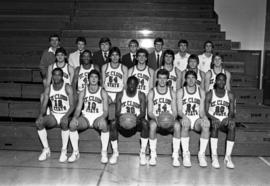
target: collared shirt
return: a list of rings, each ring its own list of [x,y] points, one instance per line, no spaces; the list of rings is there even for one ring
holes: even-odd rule
[[[69,55],[69,60],[68,58],[69,65],[70,65],[74,68],[78,67],[79,65],[80,67],[80,57],[81,51],[78,50],[74,52]]]
[[[52,52],[54,55],[56,51],[52,49],[54,48],[50,47],[49,46],[48,52]]]
[[[107,52],[102,51],[102,55],[105,61],[106,61],[106,60],[109,56],[109,51],[107,51]],[[108,55],[106,57],[105,53]]]
[[[156,60],[158,60],[158,54],[159,56],[159,62],[158,67],[162,66],[161,65],[161,61],[162,51],[158,52],[155,51]]]
[[[130,53],[132,63],[134,59],[134,55],[136,59],[136,54]]]
[[[188,61],[188,59],[190,55],[189,53],[186,53],[184,57],[181,56],[179,52],[176,54],[175,53],[174,66],[180,70],[180,71],[184,71],[187,67]]]
[[[203,54],[202,54],[198,56],[199,58],[199,62],[198,69],[199,69],[204,72],[206,73],[209,69],[210,71],[210,67],[212,60],[212,55],[213,57],[212,53],[210,57],[207,57],[204,52]]]

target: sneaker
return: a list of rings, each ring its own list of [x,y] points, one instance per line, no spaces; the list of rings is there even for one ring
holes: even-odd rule
[[[72,163],[73,162],[77,161],[80,157],[80,155],[79,151],[73,151],[72,155],[68,158],[68,162]]]
[[[198,158],[200,167],[207,167],[207,163],[205,154],[204,153],[202,154],[198,154]]]
[[[109,161],[111,165],[112,164],[116,164],[117,162],[117,161],[119,154],[118,152],[113,152],[113,153]]]
[[[183,165],[186,167],[191,167],[192,166],[190,158],[190,152],[186,153],[183,153]]]
[[[38,160],[40,161],[44,161],[48,158],[50,157],[51,153],[50,154],[50,149],[48,148],[44,148],[42,151],[42,152],[39,157]]]
[[[146,165],[147,161],[146,158],[146,154],[144,152],[140,152],[140,165]]]
[[[68,158],[67,157],[67,150],[66,149],[62,149],[61,152],[59,159],[59,162],[64,163],[62,162],[66,162]]]
[[[224,159],[224,162],[227,168],[234,169],[235,168],[234,164],[231,159],[231,156],[227,156],[227,154]]]
[[[156,157],[158,156],[152,155],[150,157],[149,163],[151,166],[155,166],[157,163]]]
[[[220,167],[220,165],[218,159],[218,155],[212,155],[212,167],[215,167],[213,168],[219,169]]]
[[[102,151],[101,154],[101,163],[106,164],[108,161],[107,151]]]

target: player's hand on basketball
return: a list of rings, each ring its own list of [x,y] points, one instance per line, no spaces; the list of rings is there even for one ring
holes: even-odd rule
[[[61,119],[61,122],[59,123],[68,124],[68,117],[67,116],[63,116]]]

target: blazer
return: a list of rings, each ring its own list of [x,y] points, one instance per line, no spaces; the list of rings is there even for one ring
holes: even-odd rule
[[[103,57],[102,52],[101,50],[94,52],[93,57],[93,64],[95,64],[99,66],[100,68],[105,64],[109,62],[109,58],[106,59],[106,62]]]
[[[148,59],[148,66],[154,70],[154,71],[158,69],[161,65],[163,58],[163,51],[159,61],[159,66],[158,66],[156,57],[155,52],[154,50],[153,52],[149,54]]]
[[[122,64],[125,65],[128,69],[134,66],[135,65],[137,64],[133,62],[131,58],[130,53],[128,53],[122,56]]]

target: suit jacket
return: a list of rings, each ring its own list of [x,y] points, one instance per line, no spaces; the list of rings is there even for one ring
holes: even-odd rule
[[[130,54],[131,53],[128,53],[122,56],[122,64],[126,66],[127,66],[128,69],[134,66],[135,65],[136,65],[132,60]]]
[[[149,54],[148,59],[148,66],[154,70],[154,71],[158,69],[161,65],[163,58],[163,51],[159,61],[159,66],[157,63],[156,54],[155,56],[155,51],[153,51],[153,52]]]
[[[107,58],[106,62],[103,57],[102,52],[101,50],[94,52],[93,57],[93,64],[95,64],[99,66],[101,68],[104,64],[109,62],[109,58]]]

